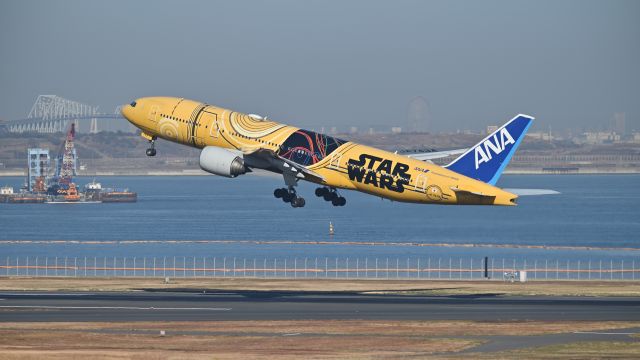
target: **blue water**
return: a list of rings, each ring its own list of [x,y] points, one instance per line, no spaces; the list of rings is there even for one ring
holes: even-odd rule
[[[398,203],[351,191],[342,191],[348,202],[346,207],[334,207],[313,195],[314,185],[305,183],[298,187],[298,192],[308,200],[305,208],[295,209],[272,196],[273,189],[282,186],[282,179],[274,176],[245,175],[233,180],[211,176],[175,177],[97,177],[104,186],[127,187],[138,192],[138,203],[127,204],[0,204],[0,240],[77,240],[81,241],[168,240],[332,241],[338,245],[308,245],[237,243],[72,244],[46,244],[0,243],[0,256],[29,255],[121,256],[128,255],[160,256],[214,254],[233,256],[347,256],[352,255],[391,256],[465,254],[501,256],[547,256],[551,250],[554,256],[592,256],[594,251],[466,248],[461,247],[447,248],[438,247],[339,245],[345,242],[490,244],[605,247],[610,248],[640,248],[640,175],[504,175],[498,186],[510,188],[541,188],[561,191],[560,195],[521,197],[517,207],[461,206],[441,206]],[[640,256],[640,251],[598,250],[598,256]],[[24,180],[18,177],[0,178],[0,185],[8,184],[18,188]],[[337,232],[332,238],[328,234],[328,225],[331,220]],[[81,186],[94,178],[77,178]]]

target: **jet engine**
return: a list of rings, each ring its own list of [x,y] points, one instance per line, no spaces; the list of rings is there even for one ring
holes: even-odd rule
[[[238,154],[222,148],[213,146],[206,146],[201,152],[199,160],[199,165],[203,170],[216,175],[233,178],[241,174],[245,174],[248,170],[245,166],[242,154]]]

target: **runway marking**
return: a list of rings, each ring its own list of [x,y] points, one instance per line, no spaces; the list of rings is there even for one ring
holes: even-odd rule
[[[624,333],[620,332],[592,332],[584,331],[586,332],[578,331],[577,331],[573,333],[576,334],[588,334],[607,335],[634,335],[639,333],[631,332]]]
[[[0,306],[0,308],[13,308],[20,309],[18,308],[35,309],[104,309],[127,310],[194,310],[201,311],[199,310],[218,311],[229,311],[233,308],[204,308],[192,307],[188,308],[180,307],[138,307],[116,306],[58,306],[36,305],[3,305],[5,306]]]

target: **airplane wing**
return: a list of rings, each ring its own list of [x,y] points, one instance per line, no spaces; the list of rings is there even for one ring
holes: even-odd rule
[[[441,158],[447,157],[453,155],[461,154],[467,151],[469,149],[455,149],[453,150],[428,152],[411,154],[405,154],[405,156],[419,160],[426,161]]]
[[[244,158],[248,166],[264,169],[276,169],[283,173],[285,177],[285,182],[287,182],[287,178],[303,179],[318,182],[324,182],[324,178],[320,175],[312,171],[301,165],[280,156],[274,151],[270,149],[260,148],[243,151]]]

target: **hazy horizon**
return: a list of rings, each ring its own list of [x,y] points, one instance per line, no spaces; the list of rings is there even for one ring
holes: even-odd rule
[[[53,94],[96,106],[107,112],[138,97],[161,95],[187,97],[244,112],[266,115],[275,120],[307,128],[406,127],[408,102],[418,95],[428,100],[432,132],[478,129],[505,122],[519,112],[535,116],[537,120],[531,131],[574,129],[601,129],[617,111],[626,113],[627,131],[640,129],[640,1],[399,1],[395,2],[361,1],[334,2],[324,1],[236,1],[230,2],[184,1],[129,2],[119,1],[4,1],[0,3],[0,51],[3,57],[0,69],[0,120],[25,118],[38,94]]]

